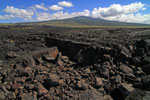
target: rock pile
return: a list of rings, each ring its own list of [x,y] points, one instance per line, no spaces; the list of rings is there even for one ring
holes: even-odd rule
[[[45,48],[31,52],[20,55],[18,55],[10,51],[6,56],[7,59],[12,59],[10,65],[12,67],[8,70],[4,70],[0,72],[0,100],[71,100],[132,100],[149,100],[150,96],[150,49],[150,42],[145,40],[138,40],[135,44],[129,45],[113,45],[104,47],[99,45],[87,44],[82,43],[82,44],[74,42],[57,40],[49,38],[46,38],[46,44],[51,48]]]

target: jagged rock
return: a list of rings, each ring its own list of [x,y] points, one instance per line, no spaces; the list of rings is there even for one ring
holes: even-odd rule
[[[145,56],[145,53],[144,48],[139,48],[135,50],[135,56]]]
[[[27,90],[31,90],[35,89],[35,85],[33,84],[26,84],[26,86],[25,86]]]
[[[57,64],[62,68],[64,68],[64,63],[61,61],[57,61]]]
[[[5,100],[5,95],[1,90],[0,93],[0,100]]]
[[[94,84],[93,82],[94,87],[96,87],[97,88],[102,86],[103,84],[103,82],[101,78],[95,77],[94,80]]]
[[[143,89],[150,91],[150,75],[143,77],[142,80],[142,85]]]
[[[44,81],[46,78],[46,76],[44,75],[37,75],[36,74],[35,79],[41,83],[44,83]]]
[[[109,70],[107,65],[105,65],[101,66],[98,70],[99,71],[98,74],[103,77],[105,78],[109,78]]]
[[[137,89],[133,91],[124,99],[127,100],[149,100],[150,98],[150,92],[149,91],[139,90],[141,89]]]
[[[58,55],[58,51],[57,47],[50,47],[52,48],[47,48],[35,51],[32,52],[24,55],[21,59],[23,59],[23,65],[26,66],[32,67],[36,65],[37,58],[38,59],[39,59],[43,57],[43,56],[46,57],[47,60],[52,59],[56,59],[57,55]]]
[[[103,95],[99,92],[95,90],[85,90],[87,91],[83,91],[80,95],[78,99],[79,100],[104,100],[104,99]]]
[[[119,56],[119,60],[120,58],[123,62],[128,60],[129,57],[131,57],[131,53],[130,52],[128,48],[127,50],[127,48],[123,46],[121,49]]]
[[[76,89],[83,90],[84,90],[88,89],[88,85],[83,81],[78,81],[76,84]]]
[[[145,73],[149,75],[150,73],[150,64],[148,65],[146,65],[142,67],[142,69]]]
[[[96,56],[97,51],[96,53],[96,47],[94,46],[90,46],[85,48],[84,48],[79,51],[75,58],[76,58],[76,59],[80,64],[87,65],[93,64],[95,60],[95,58],[97,55]]]
[[[144,48],[145,51],[149,50],[148,49],[148,45],[146,41],[142,40],[138,41],[136,41],[136,47],[139,48]]]
[[[103,58],[102,58],[104,62],[107,61],[111,61],[112,60],[110,55],[106,54],[104,54]]]
[[[131,60],[132,64],[137,65],[135,66],[139,66],[141,62],[139,58],[137,57],[132,57]]]
[[[135,89],[131,86],[133,85],[131,84],[122,83],[119,88],[120,91],[125,98],[129,93],[133,91]]]
[[[15,83],[13,84],[12,85],[12,89],[15,90],[21,88],[23,86],[19,83]]]
[[[14,92],[11,92],[7,93],[6,99],[7,98],[10,100],[15,100],[16,98],[16,96]]]
[[[37,100],[36,96],[35,96],[31,94],[23,94],[21,98],[21,100]]]
[[[39,83],[39,85],[37,87],[38,93],[40,96],[48,93],[48,90],[44,87],[43,86],[43,85]]]
[[[47,77],[44,81],[44,85],[48,88],[50,88],[52,86],[58,86],[59,84],[59,77],[55,74],[49,74],[48,79]]]
[[[150,57],[146,57],[142,60],[142,64],[145,65],[146,65],[150,64]]]
[[[125,65],[121,65],[120,67],[119,65],[119,70],[124,73],[126,74],[130,74],[133,73],[133,70],[127,66]]]
[[[7,53],[6,58],[15,58],[19,56],[19,54],[18,56],[15,52],[11,51]]]
[[[118,84],[122,82],[122,79],[120,75],[116,75],[118,76],[111,77],[110,80],[112,83]]]
[[[109,95],[104,95],[104,100],[113,100],[111,96]]]

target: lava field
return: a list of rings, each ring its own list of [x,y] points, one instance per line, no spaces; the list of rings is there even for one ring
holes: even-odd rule
[[[7,27],[0,27],[0,100],[150,100],[150,29],[146,28],[87,28],[73,28],[61,27],[39,26],[11,26]]]

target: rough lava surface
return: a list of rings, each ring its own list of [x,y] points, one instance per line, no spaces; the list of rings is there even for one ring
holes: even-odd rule
[[[39,26],[19,25],[21,26],[13,25],[15,26],[0,27],[0,100],[150,100],[150,29],[146,28],[88,28],[71,28],[61,27]]]

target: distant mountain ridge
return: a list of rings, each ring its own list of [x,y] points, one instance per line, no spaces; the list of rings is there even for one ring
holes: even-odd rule
[[[110,21],[98,18],[95,18],[83,16],[81,16],[77,17],[71,18],[59,20],[52,20],[48,21],[36,22],[22,23],[23,24],[39,24],[54,25],[54,26],[61,25],[65,25],[63,26],[68,25],[74,25],[79,26],[77,25],[83,26],[81,25],[92,26],[150,26],[149,24],[145,24],[133,23],[124,22]]]

